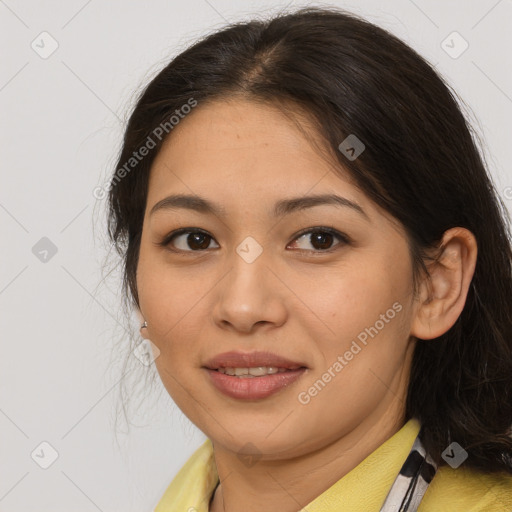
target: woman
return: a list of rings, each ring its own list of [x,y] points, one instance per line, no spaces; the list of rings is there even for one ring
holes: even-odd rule
[[[156,511],[399,511],[510,511],[512,507],[512,351],[512,254],[506,212],[487,173],[468,126],[448,86],[420,56],[391,34],[353,15],[338,10],[309,8],[272,19],[232,25],[203,39],[172,60],[142,92],[127,126],[121,154],[109,190],[110,235],[124,260],[125,289],[143,320],[140,335],[151,341],[162,382],[180,409],[208,438],[177,475],[156,507]]]

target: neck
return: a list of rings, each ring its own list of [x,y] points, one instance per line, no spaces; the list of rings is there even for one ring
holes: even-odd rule
[[[377,418],[373,415],[339,438],[306,455],[280,460],[267,460],[263,457],[249,468],[241,462],[238,454],[214,443],[214,455],[220,480],[210,504],[210,512],[254,512],[264,510],[268,512],[295,512],[307,505],[355,467],[400,429],[404,425],[403,408],[394,400],[395,408],[391,412],[388,403],[386,412]]]

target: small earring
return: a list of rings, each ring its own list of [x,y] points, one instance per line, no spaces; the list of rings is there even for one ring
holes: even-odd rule
[[[145,322],[141,325],[141,329],[147,328],[147,321],[143,321]]]

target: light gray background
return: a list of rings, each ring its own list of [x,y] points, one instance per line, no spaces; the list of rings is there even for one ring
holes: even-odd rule
[[[254,13],[274,13],[286,6],[291,9],[308,3],[267,1],[202,0],[141,2],[114,0],[33,1],[0,0],[0,34],[3,60],[0,74],[1,150],[0,220],[2,228],[2,258],[0,268],[0,310],[2,317],[2,356],[0,360],[0,511],[21,512],[151,511],[178,470],[205,437],[183,416],[164,391],[156,401],[148,396],[148,406],[130,419],[138,426],[114,439],[113,414],[121,372],[110,355],[122,321],[116,278],[104,282],[101,270],[106,252],[102,209],[105,202],[92,196],[94,188],[105,185],[119,150],[123,126],[134,100],[131,96],[189,42],[229,21],[249,18]],[[367,0],[327,4],[346,8],[393,32],[425,56],[450,82],[473,111],[476,129],[486,141],[485,155],[498,188],[510,211],[512,202],[512,158],[510,119],[512,112],[511,33],[512,1]],[[447,54],[440,44],[455,30],[470,44],[467,50],[456,59]],[[32,249],[45,236],[57,247],[57,253],[42,262]],[[50,48],[50,40],[40,41],[45,30],[60,46],[45,60],[30,45]],[[41,460],[51,455],[45,441],[57,451],[58,459],[47,469],[42,469],[31,456],[35,449]]]

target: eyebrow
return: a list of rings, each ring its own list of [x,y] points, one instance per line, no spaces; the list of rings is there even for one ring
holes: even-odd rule
[[[276,202],[272,213],[274,217],[284,216],[294,212],[321,205],[332,205],[340,207],[348,207],[362,215],[369,221],[369,217],[360,205],[346,198],[333,194],[324,194],[285,199]],[[195,195],[176,194],[166,197],[155,204],[150,211],[150,216],[158,211],[171,210],[182,208],[191,210],[207,214],[212,214],[220,217],[226,215],[226,209],[199,196]]]

